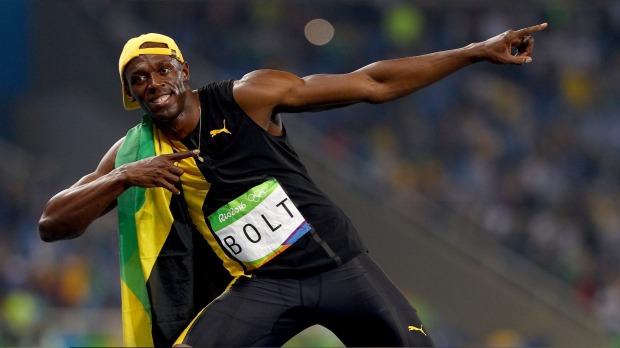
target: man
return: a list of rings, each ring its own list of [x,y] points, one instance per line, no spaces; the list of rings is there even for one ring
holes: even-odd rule
[[[360,102],[383,103],[408,95],[478,61],[519,65],[532,62],[533,34],[546,28],[545,23],[520,30],[511,30],[487,40],[460,48],[431,54],[376,62],[348,74],[299,77],[284,71],[257,70],[239,80],[221,81],[194,90],[189,87],[189,68],[174,40],[159,34],[147,34],[127,41],[118,63],[125,109],[142,108],[146,114],[141,123],[111,147],[95,170],[50,199],[39,222],[41,239],[48,241],[79,237],[95,219],[118,206],[120,237],[124,337],[126,345],[184,346],[279,346],[310,325],[319,324],[331,330],[348,346],[432,346],[429,332],[410,305],[369,256],[350,220],[314,184],[288,141],[280,114],[336,108]]]

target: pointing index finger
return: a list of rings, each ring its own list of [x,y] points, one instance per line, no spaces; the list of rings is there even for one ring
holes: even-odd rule
[[[193,149],[195,150],[180,152],[176,152],[168,155],[171,160],[175,160],[176,161],[195,156],[199,154],[200,154],[200,150],[196,149]]]
[[[528,36],[532,35],[532,34],[543,30],[547,27],[547,23],[546,22],[537,25],[521,29],[516,31],[515,34],[517,34],[517,37],[521,37]]]

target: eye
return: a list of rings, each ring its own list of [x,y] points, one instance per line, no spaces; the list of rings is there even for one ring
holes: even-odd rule
[[[135,75],[131,77],[131,82],[132,84],[136,84],[142,82],[146,80],[146,76],[144,75]]]
[[[166,66],[165,66],[161,68],[160,71],[161,74],[168,74],[166,73],[170,72],[171,68]]]

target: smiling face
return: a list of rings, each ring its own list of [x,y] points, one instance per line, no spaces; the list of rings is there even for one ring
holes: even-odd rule
[[[148,54],[139,56],[133,59],[125,66],[124,75],[127,96],[139,103],[142,108],[156,120],[162,122],[172,121],[183,112],[187,95],[192,93],[188,85],[189,75],[188,65],[179,61],[172,56]],[[145,43],[140,48],[153,47],[166,47],[165,44],[151,43]]]

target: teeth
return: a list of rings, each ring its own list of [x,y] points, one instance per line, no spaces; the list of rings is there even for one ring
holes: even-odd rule
[[[170,98],[170,95],[163,95],[159,97],[158,97],[153,100],[154,103],[160,103],[164,102]]]

